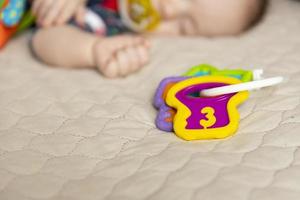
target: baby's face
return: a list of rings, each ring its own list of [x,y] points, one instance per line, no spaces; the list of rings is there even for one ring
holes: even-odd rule
[[[259,0],[184,0],[151,0],[162,17],[162,22],[160,26],[157,30],[157,33],[177,35],[204,35],[208,36],[225,35],[232,35],[240,33],[247,28],[255,16],[259,7]]]

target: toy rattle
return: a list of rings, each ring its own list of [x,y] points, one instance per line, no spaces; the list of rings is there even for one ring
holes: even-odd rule
[[[220,70],[210,65],[204,64],[192,68],[183,76],[165,78],[160,84],[156,92],[154,100],[154,105],[159,111],[156,120],[156,125],[160,130],[167,131],[174,131],[176,135],[185,140],[214,139],[218,139],[227,137],[235,133],[238,127],[239,119],[239,115],[237,107],[247,99],[249,95],[249,90],[258,89],[278,84],[283,81],[283,77],[277,77],[266,79],[262,79],[263,70],[248,71],[244,70]]]
[[[169,132],[173,132],[173,120],[175,112],[174,108],[172,108],[165,103],[166,99],[166,95],[171,87],[176,83],[183,80],[193,77],[197,76],[214,75],[219,75],[238,78],[242,81],[245,82],[253,80],[255,76],[255,78],[259,78],[262,72],[260,70],[248,71],[239,69],[235,70],[219,70],[211,65],[206,64],[202,64],[192,68],[186,73],[182,76],[178,77],[171,77],[163,79],[159,85],[154,98],[154,104],[155,108],[159,110],[156,120],[156,126],[161,130]],[[258,73],[260,75],[254,75]]]

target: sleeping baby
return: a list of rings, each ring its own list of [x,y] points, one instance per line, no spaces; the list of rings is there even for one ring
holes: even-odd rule
[[[139,70],[149,62],[149,50],[151,46],[145,36],[154,35],[181,36],[205,36],[212,37],[216,36],[235,35],[242,33],[259,21],[266,8],[266,0],[153,0],[32,0],[32,12],[36,16],[37,20],[38,29],[33,36],[32,41],[33,52],[40,60],[53,66],[59,66],[69,68],[86,68],[97,69],[105,76],[109,78],[124,77]]]

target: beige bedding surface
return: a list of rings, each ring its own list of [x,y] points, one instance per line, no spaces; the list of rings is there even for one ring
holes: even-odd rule
[[[256,200],[281,199],[300,200],[300,14],[300,4],[294,1],[274,0],[268,14],[263,23],[243,36],[218,39],[171,39],[155,39],[152,54],[152,63],[141,72],[123,80],[106,80],[95,71],[83,70],[65,70],[48,67],[38,62],[30,55],[27,45],[30,33],[10,43],[6,49],[0,53],[0,200],[92,200],[113,199],[132,200],[136,199],[209,200]],[[150,103],[157,85],[162,78],[183,73],[188,67],[200,63],[209,63],[224,68],[242,67],[248,69],[263,68],[267,76],[283,75],[286,81],[279,86],[252,92],[250,99],[239,108],[242,118],[239,130],[233,137],[223,140],[186,142],[169,133],[165,133],[156,129],[154,123],[156,112]]]

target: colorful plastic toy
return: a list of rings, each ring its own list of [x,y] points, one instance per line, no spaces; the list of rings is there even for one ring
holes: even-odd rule
[[[6,43],[15,33],[23,30],[27,27],[33,23],[34,18],[30,14],[25,12],[26,4],[26,0],[0,0],[0,48],[2,48]]]
[[[239,114],[236,107],[248,98],[248,92],[246,91],[214,97],[208,97],[195,96],[195,94],[199,94],[201,90],[233,84],[241,83],[241,81],[235,78],[220,76],[205,76],[203,77],[198,77],[192,78],[179,82],[172,87],[167,94],[166,103],[171,107],[176,109],[177,111],[174,118],[174,130],[177,136],[185,140],[216,139],[224,138],[234,134],[238,127],[239,118]]]
[[[245,71],[247,70],[219,70],[211,65],[204,64],[191,68],[184,76],[166,78],[160,83],[155,95],[154,101],[154,105],[159,111],[156,120],[156,125],[158,129],[165,131],[174,131],[176,135],[185,140],[218,139],[227,137],[235,133],[238,127],[239,119],[239,115],[237,107],[247,99],[249,95],[248,91],[276,85],[282,82],[284,78],[279,76],[270,78],[262,79],[263,70]]]
[[[25,0],[13,0],[7,1],[9,0],[4,0],[2,3],[3,10],[2,11],[1,16],[1,20],[3,24],[7,27],[12,27],[17,25],[21,19],[25,10],[25,6],[26,2]]]
[[[154,106],[158,109],[158,114],[155,122],[157,127],[161,130],[169,132],[173,132],[173,119],[176,111],[165,103],[165,98],[167,93],[171,87],[176,83],[180,81],[185,80],[189,78],[198,76],[217,75],[229,77],[233,77],[239,79],[243,82],[247,82],[253,80],[254,75],[253,75],[252,71],[240,70],[218,70],[217,68],[207,64],[202,64],[192,68],[186,73],[181,77],[171,77],[163,79],[160,84],[155,94],[154,102]]]
[[[119,4],[120,12],[122,18],[124,22],[128,27],[134,31],[139,32],[141,32],[150,31],[154,29],[158,26],[160,22],[160,18],[159,14],[156,10],[152,4],[151,0],[118,0]]]

